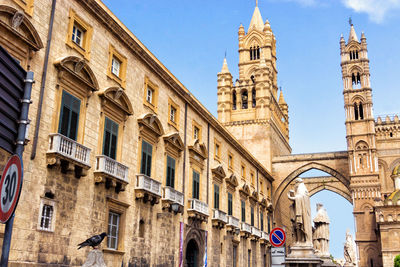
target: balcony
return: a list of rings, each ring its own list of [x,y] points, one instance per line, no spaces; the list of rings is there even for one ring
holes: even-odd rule
[[[221,229],[227,224],[228,220],[227,215],[226,213],[217,209],[214,209],[213,212],[213,216],[212,220],[213,226],[218,228]]]
[[[163,209],[170,209],[168,210],[173,211],[176,213],[180,212],[181,213],[183,212],[184,200],[184,195],[180,192],[171,187],[167,186],[163,188],[163,195],[162,199]]]
[[[161,183],[143,174],[136,175],[135,191],[136,199],[143,199],[144,204],[148,201],[150,201],[152,205],[159,203],[159,198],[160,200],[162,191],[161,193],[162,186],[161,188]]]
[[[261,238],[261,231],[257,228],[253,226],[251,228],[251,235],[253,240],[257,240]]]
[[[96,184],[104,182],[106,187],[106,188],[115,187],[115,191],[118,193],[125,190],[126,185],[129,183],[128,178],[128,167],[104,155],[99,155],[101,156],[96,156],[96,165],[94,173],[95,177]]]
[[[263,231],[261,231],[261,236],[260,243],[263,244],[269,244],[269,234]]]
[[[209,217],[208,204],[204,203],[197,199],[190,199],[189,201],[188,216],[194,219],[197,219],[201,221],[207,221],[208,215]]]
[[[57,165],[61,167],[61,172],[66,173],[70,171],[74,171],[77,178],[87,175],[87,171],[90,167],[90,149],[80,144],[73,140],[58,133],[54,133],[49,135],[49,148],[47,152],[47,163],[49,167]]]
[[[246,238],[250,236],[252,232],[251,225],[248,224],[244,222],[241,222],[241,237],[242,235],[245,239]]]
[[[240,225],[239,219],[236,218],[231,215],[228,215],[227,218],[227,231],[230,232],[239,233]]]

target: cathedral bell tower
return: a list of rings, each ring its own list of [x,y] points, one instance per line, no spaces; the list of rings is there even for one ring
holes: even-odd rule
[[[350,173],[350,188],[352,193],[356,231],[356,242],[359,253],[363,254],[360,258],[359,266],[371,266],[371,261],[375,263],[374,267],[379,261],[378,255],[369,255],[363,253],[373,248],[378,250],[378,244],[375,230],[376,226],[373,212],[374,200],[376,197],[380,197],[380,185],[378,177],[378,162],[376,144],[375,124],[373,114],[372,90],[370,83],[370,76],[369,63],[366,38],[363,32],[361,35],[361,40],[359,41],[353,25],[350,20],[351,27],[348,41],[346,42],[343,35],[340,40],[341,60],[342,74],[344,90],[343,89],[346,119],[345,123],[346,127],[346,134]]]
[[[239,77],[233,84],[232,76],[229,71],[226,59],[224,59],[222,70],[218,74],[218,118],[231,132],[267,169],[271,171],[271,161],[273,156],[282,155],[292,153],[289,144],[289,123],[288,106],[283,97],[282,90],[278,99],[276,56],[276,40],[268,20],[264,23],[258,6],[256,6],[246,34],[244,27],[240,25],[238,33],[239,45]]]

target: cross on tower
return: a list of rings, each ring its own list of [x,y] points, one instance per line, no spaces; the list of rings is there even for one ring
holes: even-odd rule
[[[256,0],[256,8],[258,5],[258,0]]]

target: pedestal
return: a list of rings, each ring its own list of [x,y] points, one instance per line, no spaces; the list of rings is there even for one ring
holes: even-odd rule
[[[90,251],[85,262],[82,266],[83,267],[107,267],[105,263],[103,258],[103,254],[101,250],[99,249],[92,249],[94,250]]]
[[[324,256],[326,257],[321,257],[321,260],[323,260],[323,262],[321,266],[324,267],[336,267],[340,266],[340,265],[333,263],[330,257],[328,257]],[[353,265],[352,267],[354,267]]]
[[[323,262],[323,260],[322,260],[314,254],[314,250],[312,246],[295,246],[297,245],[289,247],[291,251],[290,253],[286,258],[285,262],[285,266],[288,267],[321,267]]]

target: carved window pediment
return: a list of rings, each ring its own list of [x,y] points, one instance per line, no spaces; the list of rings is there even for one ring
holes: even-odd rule
[[[161,122],[157,116],[157,115],[151,113],[147,113],[139,117],[138,120],[140,134],[148,138],[155,143],[159,140],[157,139],[164,134],[164,131]]]
[[[226,176],[226,174],[222,165],[219,165],[214,168],[211,169],[213,175],[213,179],[217,182],[221,184]]]
[[[133,110],[132,105],[128,97],[122,88],[118,87],[110,87],[103,91],[104,92],[99,93],[99,95],[102,99],[102,106],[105,107],[109,107],[114,110],[117,109],[121,115],[121,119],[126,120],[127,117],[133,114]]]
[[[227,183],[227,185],[233,188],[233,189],[238,186],[238,181],[236,175],[232,173],[229,177],[225,177],[227,178],[225,179]]]
[[[250,198],[255,202],[259,201],[258,200],[258,197],[259,195],[257,191],[255,189],[251,194]]]
[[[176,156],[180,156],[180,154],[184,149],[184,144],[178,132],[173,132],[163,136],[163,137],[165,144],[165,149],[170,153],[171,153]]]
[[[23,13],[9,6],[0,5],[0,26],[4,27],[15,35],[29,46],[33,51],[37,51],[43,48],[43,44],[39,35],[31,23]]]
[[[85,85],[87,88],[86,95],[89,96],[91,95],[92,91],[99,91],[97,80],[93,72],[87,63],[85,59],[74,56],[68,56],[58,59],[54,64],[57,68],[59,70],[58,77],[61,81],[70,81],[72,77],[72,79],[77,81],[81,84]]]
[[[250,189],[249,187],[245,182],[242,187],[239,190],[240,193],[242,197],[246,197],[245,198],[250,196]]]
[[[195,163],[196,164],[200,167],[203,168],[204,161],[207,157],[207,149],[204,143],[200,143],[198,139],[196,139],[192,145],[188,147],[189,151],[189,154],[191,163]]]

